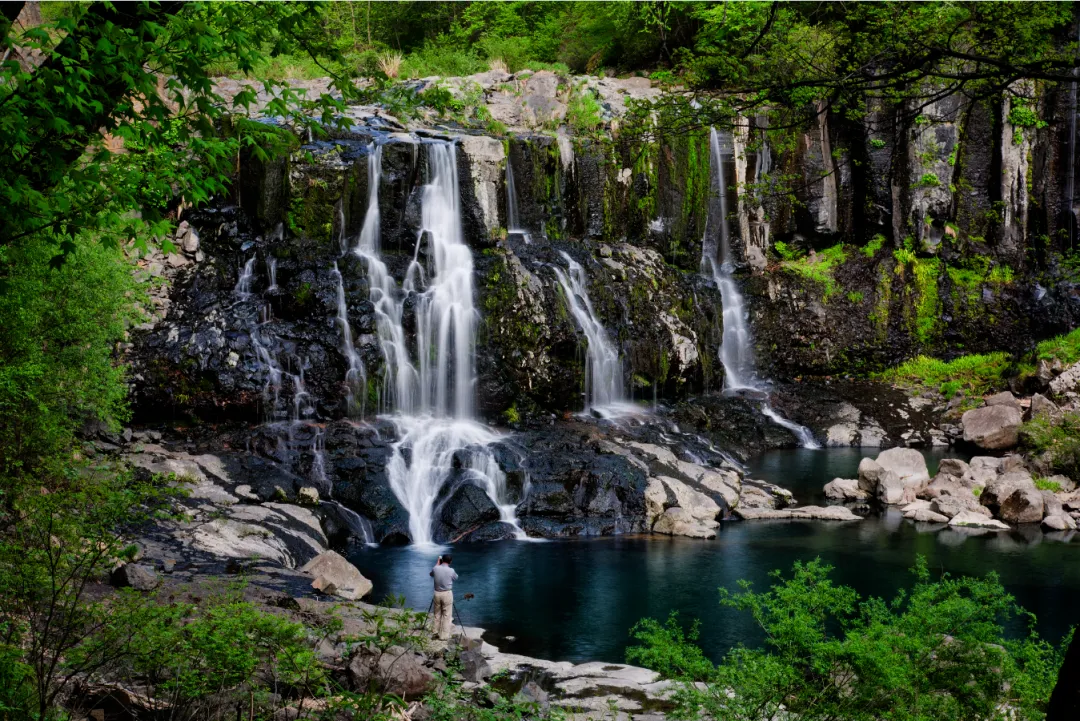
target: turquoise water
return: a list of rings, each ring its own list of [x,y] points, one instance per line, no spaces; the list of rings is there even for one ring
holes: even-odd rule
[[[771,569],[789,569],[793,561],[820,557],[835,567],[834,578],[866,594],[891,598],[899,587],[911,584],[909,569],[920,554],[935,573],[983,575],[994,570],[1021,604],[1037,615],[1039,631],[1055,642],[1080,615],[1080,537],[1071,542],[1030,529],[977,536],[950,530],[931,532],[892,514],[847,524],[806,521],[733,522],[725,524],[713,542],[655,536],[614,537],[565,541],[464,544],[452,549],[460,580],[454,586],[464,624],[484,626],[504,650],[556,660],[623,662],[630,629],[641,617],[665,618],[673,609],[687,619],[700,618],[702,646],[715,659],[736,643],[754,644],[761,639],[748,616],[718,606],[718,587],[734,588],[737,579],[749,579],[759,590],[766,587]],[[820,488],[835,476],[852,477],[862,454],[857,448],[820,451],[780,451],[766,454],[751,464],[751,475],[792,488],[801,504],[819,502]],[[376,600],[402,594],[409,605],[424,611],[432,597],[428,572],[436,554],[406,548],[372,548],[356,552],[351,559],[374,584]],[[932,473],[940,456],[929,459]]]

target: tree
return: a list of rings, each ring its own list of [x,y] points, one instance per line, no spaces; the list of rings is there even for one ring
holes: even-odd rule
[[[712,718],[753,721],[791,714],[805,721],[895,719],[1042,719],[1063,654],[1033,634],[1017,641],[1006,638],[1003,624],[1010,619],[1027,617],[992,574],[983,579],[943,577],[933,582],[922,559],[914,569],[916,584],[908,591],[901,590],[892,601],[861,597],[852,589],[834,584],[829,577],[830,568],[818,560],[795,564],[789,579],[774,572],[775,583],[768,592],[756,593],[743,581],[735,594],[721,588],[721,604],[750,613],[765,635],[765,648],[734,647],[717,666],[709,662],[695,643],[696,631],[685,632],[674,616],[665,625],[649,619],[639,623],[631,634],[641,644],[628,651],[629,660],[647,665],[679,683],[675,699],[680,712],[690,717],[700,713]]]
[[[215,88],[211,72],[224,66],[247,75],[268,57],[288,52],[305,51],[317,59],[337,56],[321,30],[319,7],[301,3],[98,3],[73,4],[58,19],[21,31],[9,21],[14,9],[6,6],[0,44],[41,56],[41,64],[26,69],[11,56],[0,65],[0,193],[6,208],[6,222],[0,226],[0,247],[47,230],[58,240],[58,264],[86,233],[108,228],[131,236],[144,227],[157,236],[164,233],[163,204],[180,197],[195,204],[223,191],[241,145],[262,156],[283,145],[274,128],[246,117],[256,106],[259,90],[270,97],[263,112],[304,127],[347,123],[337,113],[356,90],[347,77],[335,80],[334,91],[309,100],[280,81],[245,82],[230,101]],[[117,160],[106,140],[122,141],[130,157]],[[138,155],[157,153],[153,169],[138,162]]]

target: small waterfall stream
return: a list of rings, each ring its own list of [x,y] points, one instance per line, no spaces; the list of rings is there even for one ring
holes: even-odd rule
[[[723,334],[719,356],[725,372],[724,392],[756,391],[766,396],[760,411],[769,419],[792,432],[805,448],[821,448],[810,430],[783,417],[772,408],[768,401],[766,383],[762,383],[756,376],[752,345],[745,304],[733,277],[734,265],[730,245],[730,235],[727,205],[727,189],[723,164],[723,154],[719,135],[713,127],[710,131],[710,156],[717,197],[719,230],[717,234],[710,234],[707,228],[703,244],[702,270],[710,272],[721,294],[723,313]],[[718,236],[719,249],[716,242]]]
[[[623,371],[618,352],[612,344],[604,327],[595,314],[587,289],[587,281],[583,267],[572,259],[567,253],[560,252],[568,266],[568,273],[555,266],[554,271],[569,305],[572,314],[587,340],[586,372],[585,381],[586,411],[596,411],[601,416],[617,415],[631,408],[624,394]]]
[[[347,414],[353,418],[362,418],[364,414],[365,396],[367,382],[366,369],[354,344],[352,330],[349,320],[343,278],[335,261],[333,270],[336,282],[337,298],[337,315],[336,320],[339,326],[342,338],[341,348],[347,362],[347,368],[345,377]]]
[[[463,240],[455,144],[445,141],[427,142],[429,179],[423,190],[420,229],[414,254],[400,292],[379,255],[378,185],[381,173],[381,150],[373,147],[368,164],[369,198],[368,211],[354,252],[366,262],[370,284],[370,299],[376,310],[377,332],[386,365],[380,411],[394,413],[392,419],[399,435],[387,468],[391,488],[409,514],[410,535],[416,545],[431,545],[435,506],[441,490],[457,468],[486,491],[500,512],[500,519],[513,527],[515,537],[524,538],[507,493],[505,476],[488,447],[501,436],[474,420],[475,350],[476,311],[473,301],[473,255]],[[414,304],[416,323],[416,365],[412,364],[402,321],[406,298]]]
[[[516,188],[513,171],[511,157],[507,152],[506,163],[506,183],[507,205],[507,232],[513,234],[520,234],[524,239],[526,243],[531,242],[531,238],[528,232],[522,228],[519,219]]]

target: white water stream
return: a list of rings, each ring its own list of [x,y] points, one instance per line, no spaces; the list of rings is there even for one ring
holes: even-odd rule
[[[376,310],[376,329],[386,364],[380,411],[390,414],[399,435],[387,468],[391,488],[409,514],[410,534],[415,545],[432,544],[432,526],[440,491],[458,466],[487,493],[500,512],[500,519],[513,527],[515,536],[524,537],[507,496],[506,479],[488,447],[501,436],[474,420],[476,311],[473,302],[473,258],[463,239],[455,145],[444,140],[424,144],[428,154],[428,184],[423,188],[421,222],[415,252],[400,291],[380,255],[378,188],[381,172],[381,150],[373,147],[368,164],[369,197],[367,213],[354,252],[366,263],[370,286],[370,299]],[[415,355],[411,354],[402,323],[406,299],[412,300],[416,324]]]
[[[714,127],[710,132],[710,152],[718,204],[718,219],[709,218],[710,222],[719,222],[719,249],[715,241],[715,236],[706,231],[703,243],[702,270],[711,274],[721,294],[723,313],[723,334],[719,356],[725,372],[724,388],[725,392],[754,391],[765,396],[761,409],[764,415],[777,424],[791,431],[805,448],[821,448],[810,430],[783,417],[772,408],[767,399],[767,384],[761,382],[756,376],[751,337],[747,319],[748,313],[733,276],[734,265],[731,253],[723,154],[719,135]]]
[[[554,271],[565,296],[573,316],[586,337],[587,344],[585,384],[585,409],[606,417],[612,417],[636,409],[627,401],[624,391],[622,364],[618,352],[611,342],[605,329],[597,317],[588,294],[587,281],[583,267],[565,253],[560,252],[568,266],[568,273],[555,266]]]
[[[522,235],[526,243],[531,242],[531,238],[528,232],[521,227],[519,219],[516,188],[510,154],[507,152],[506,164],[507,219],[508,233]]]

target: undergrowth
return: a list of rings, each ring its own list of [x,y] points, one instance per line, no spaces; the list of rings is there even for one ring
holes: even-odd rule
[[[784,259],[780,265],[786,270],[823,285],[823,298],[827,300],[842,289],[834,278],[835,270],[847,260],[847,250],[842,243],[823,250],[811,256],[800,256],[786,245],[782,248],[779,242],[776,248]]]
[[[1022,450],[1034,457],[1043,457],[1053,471],[1074,478],[1080,477],[1080,414],[1068,413],[1057,419],[1039,416],[1023,424],[1020,430],[1020,442]]]
[[[1010,364],[1010,356],[1004,352],[988,354],[977,354],[962,356],[950,362],[922,355],[878,375],[881,379],[914,389],[933,389],[950,398],[959,391],[968,396],[985,394],[995,388]]]

